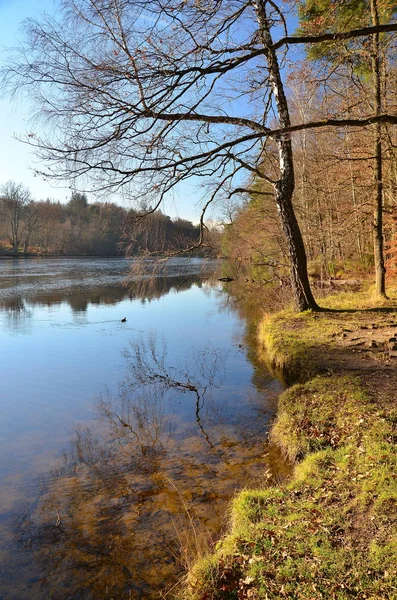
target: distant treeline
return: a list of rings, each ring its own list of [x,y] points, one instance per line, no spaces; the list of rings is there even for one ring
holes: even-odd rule
[[[64,204],[48,200],[44,201],[35,201],[31,199],[29,191],[20,184],[9,182],[3,186],[0,196],[0,253],[13,255],[26,254],[111,256],[124,255],[126,251],[132,255],[146,252],[161,253],[187,248],[196,245],[201,237],[199,227],[184,219],[172,219],[160,211],[156,211],[142,219],[139,211],[126,209],[110,202],[89,203],[85,194],[73,193],[68,203]]]

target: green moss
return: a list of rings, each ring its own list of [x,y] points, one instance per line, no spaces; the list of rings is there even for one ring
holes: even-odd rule
[[[290,460],[295,460],[311,452],[315,452],[323,448],[330,446],[334,448],[346,443],[353,437],[357,438],[360,431],[365,428],[366,403],[362,392],[357,382],[347,377],[335,378],[325,378],[317,377],[306,384],[294,386],[280,398],[278,418],[271,432],[271,439],[282,447]]]

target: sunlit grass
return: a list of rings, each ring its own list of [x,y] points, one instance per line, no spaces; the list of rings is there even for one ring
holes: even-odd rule
[[[334,310],[369,310],[379,308],[393,308],[397,306],[397,283],[394,281],[387,286],[387,298],[380,298],[376,295],[374,286],[366,285],[364,290],[360,292],[348,292],[348,291],[331,294],[323,298],[320,302],[322,308]]]
[[[397,310],[397,287],[391,287],[388,299],[377,299],[371,291],[361,292],[344,292],[328,296],[321,301],[321,306],[326,310],[320,313],[309,311],[297,313],[290,309],[281,311],[275,314],[265,315],[258,327],[258,336],[259,350],[262,354],[263,359],[287,384],[306,381],[316,374],[327,368],[324,352],[328,354],[340,346],[340,339],[344,332],[354,330],[359,328],[369,321],[377,325],[383,325],[388,311],[392,316]]]

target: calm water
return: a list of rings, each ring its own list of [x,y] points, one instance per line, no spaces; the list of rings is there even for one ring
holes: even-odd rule
[[[217,537],[225,521],[225,506],[237,488],[264,480],[267,468],[264,440],[280,386],[247,358],[249,342],[245,319],[229,306],[221,284],[212,275],[218,263],[174,258],[153,280],[144,274],[129,288],[121,286],[131,264],[123,259],[40,259],[0,261],[0,359],[0,479],[0,599],[133,598],[159,598],[159,591],[178,581],[188,558]]]

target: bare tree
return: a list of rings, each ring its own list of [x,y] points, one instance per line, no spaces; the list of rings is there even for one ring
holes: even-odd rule
[[[31,199],[30,191],[21,184],[17,184],[13,181],[9,181],[2,187],[1,196],[1,211],[7,224],[8,236],[14,254],[18,254],[18,248],[21,241],[22,229],[22,220],[27,207]]]
[[[39,219],[39,212],[37,206],[35,202],[31,200],[26,205],[24,211],[23,236],[24,240],[23,243],[24,253],[27,254],[31,237],[33,233],[40,226]]]
[[[293,289],[299,310],[317,309],[307,277],[305,250],[292,205],[294,178],[291,133],[310,126],[341,125],[340,121],[331,119],[315,123],[291,125],[280,67],[292,38],[287,35],[285,15],[273,0],[86,0],[63,1],[60,21],[46,17],[40,22],[26,21],[26,43],[5,72],[5,83],[10,91],[28,88],[40,115],[49,127],[47,136],[30,131],[27,140],[47,164],[46,176],[63,179],[91,176],[93,190],[116,189],[129,184],[134,195],[155,211],[175,186],[192,177],[213,181],[211,191],[203,201],[201,224],[203,229],[206,209],[216,197],[228,197],[233,187],[240,187],[248,173],[272,186],[291,261]],[[278,163],[268,172],[263,171],[264,158],[277,147]],[[367,124],[385,119],[385,115],[370,115],[351,124]],[[285,29],[285,37],[273,43],[273,33]],[[366,34],[368,28],[351,34],[357,36]],[[308,42],[307,35],[296,43]]]
[[[375,167],[375,188],[376,186],[374,217],[374,252],[376,293],[382,297],[386,297],[386,284],[385,279],[386,271],[384,255],[383,212],[383,162],[382,139],[382,126],[379,122],[375,127],[374,143]],[[374,94],[375,114],[379,116],[382,112],[382,89],[381,80],[382,56],[379,33],[375,33],[372,37],[371,60]],[[374,26],[379,26],[380,22],[378,4],[377,0],[370,0],[370,6],[372,22]]]

